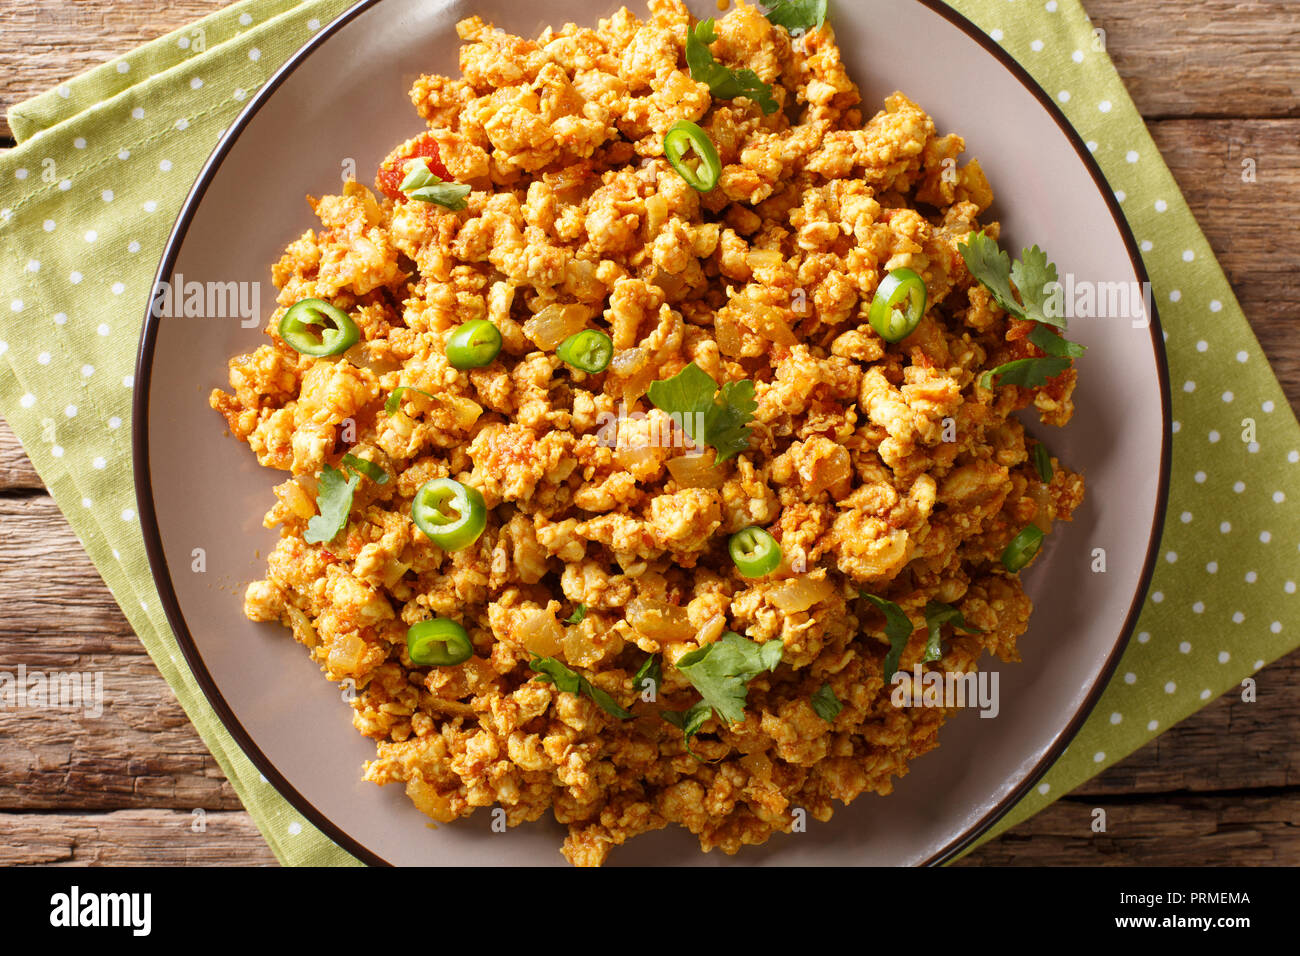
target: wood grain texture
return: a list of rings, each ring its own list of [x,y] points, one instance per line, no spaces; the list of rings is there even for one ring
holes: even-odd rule
[[[1242,701],[1239,689],[1233,689],[1074,791],[1073,795],[1102,796],[1236,790],[1248,788],[1300,788],[1300,756],[1296,742],[1300,735],[1300,650],[1294,651],[1255,675],[1257,699],[1252,704]]]
[[[1094,25],[1106,31],[1106,45],[1143,116],[1300,117],[1300,22],[1292,0],[1141,0],[1084,0]],[[5,77],[0,106],[5,110],[92,67],[225,5],[225,0],[79,0],[0,0],[0,76]],[[7,123],[0,119],[0,136],[11,136]]]
[[[0,810],[57,808],[102,809],[154,807],[240,810],[239,800],[193,728],[173,694],[146,654],[101,578],[50,497],[0,497],[0,574],[6,594],[25,595],[22,600],[10,600],[0,624],[0,670],[15,676],[19,670],[83,674],[103,683],[99,705],[72,709],[35,707],[0,709]]]
[[[0,814],[0,865],[68,865],[133,866],[147,865],[194,866],[274,866],[277,862],[247,813],[205,812],[201,818],[192,813],[161,810],[135,810],[98,814]]]
[[[24,452],[17,437],[7,423],[0,417],[0,493],[16,490],[37,490],[45,488],[35,469]]]
[[[1264,795],[1172,796],[1143,800],[1119,798],[1104,801],[1062,800],[959,861],[957,866],[1047,866],[1067,863],[1072,866],[1266,866],[1293,865],[1300,856],[1300,791]],[[1104,809],[1106,832],[1093,832],[1094,809]]]
[[[1154,139],[1212,247],[1293,408],[1300,407],[1300,279],[1300,250],[1295,239],[1300,218],[1300,120],[1168,120],[1148,123]],[[1243,160],[1254,160],[1255,182],[1243,181]],[[1177,325],[1169,322],[1168,331],[1177,335]],[[1159,243],[1161,236],[1138,236]]]
[[[1300,793],[1262,795],[1173,796],[1152,800],[1060,801],[959,862],[957,866],[1058,866],[1065,861],[1078,866],[1237,866],[1285,865],[1300,857],[1300,829],[1292,823],[1300,814]],[[193,830],[196,814],[165,810],[138,810],[96,814],[0,814],[0,865],[35,864],[74,865],[275,865],[275,860],[246,813],[206,812],[201,833]],[[1105,810],[1106,832],[1092,831],[1096,808]]]
[[[1105,30],[1105,46],[1143,117],[1300,117],[1300,18],[1294,0],[1093,0],[1081,0],[1095,27]]]
[[[3,577],[5,594],[22,599],[6,601],[6,612],[0,620],[0,655],[27,652],[37,655],[48,652],[55,661],[61,653],[121,654],[142,655],[143,649],[66,520],[48,495],[0,498],[0,573]]]

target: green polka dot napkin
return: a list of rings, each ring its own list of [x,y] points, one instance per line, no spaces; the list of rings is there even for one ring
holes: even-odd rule
[[[11,109],[8,119],[20,144],[0,157],[0,407],[131,623],[280,860],[297,865],[356,862],[312,827],[267,784],[225,731],[185,665],[153,587],[136,515],[130,456],[130,403],[137,338],[157,262],[176,213],[209,152],[246,101],[295,50],[348,6],[350,0],[245,0]],[[953,4],[1024,65],[1057,101],[1094,151],[1141,244],[1166,330],[1173,385],[1174,451],[1170,507],[1159,564],[1136,636],[1090,720],[1038,787],[1004,818],[993,835],[1033,814],[1300,643],[1296,590],[1300,521],[1292,502],[1300,499],[1300,429],[1206,242],[1077,0],[953,0]]]

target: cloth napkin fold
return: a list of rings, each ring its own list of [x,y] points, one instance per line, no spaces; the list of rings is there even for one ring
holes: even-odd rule
[[[292,53],[347,7],[352,0],[243,0],[13,108],[8,117],[20,145],[0,158],[0,409],[162,673],[279,859],[286,864],[338,865],[358,862],[314,828],[267,783],[221,725],[185,664],[153,586],[135,509],[130,440],[132,372],[143,313],[159,256],[178,210],[213,145],[250,97]],[[1132,642],[1092,716],[1048,774],[984,839],[1014,826],[1300,644],[1296,551],[1300,545],[1300,427],[1201,232],[1106,53],[1095,46],[1093,28],[1078,0],[951,0],[951,4],[1015,56],[1057,101],[1093,151],[1140,241],[1165,330],[1173,386],[1174,450],[1169,512],[1156,573]]]

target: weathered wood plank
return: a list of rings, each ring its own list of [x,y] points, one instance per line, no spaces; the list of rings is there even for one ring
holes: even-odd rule
[[[1107,796],[1289,787],[1300,787],[1300,756],[1295,743],[1300,736],[1300,649],[1255,674],[1257,702],[1243,703],[1239,690],[1230,691],[1073,792],[1071,796]]]
[[[41,495],[22,497],[0,497],[0,581],[9,600],[0,623],[0,652],[119,653],[138,655],[143,653],[138,640],[73,532],[50,496]]]
[[[75,699],[76,707],[29,706],[0,708],[0,809],[107,809],[161,807],[180,809],[235,810],[242,805],[169,689],[148,658],[111,655],[80,655],[67,665],[27,663],[7,650],[2,670],[16,677],[24,663],[29,682],[34,672],[70,674],[81,680],[86,696]]]
[[[1103,29],[1106,47],[1140,112],[1147,118],[1179,116],[1300,117],[1300,23],[1293,0],[1143,0],[1081,0],[1095,27]]]
[[[1194,5],[1181,0],[1084,0],[1095,25],[1105,30],[1107,47],[1143,114],[1149,116],[1300,116],[1300,29],[1291,0],[1204,0]],[[8,80],[0,96],[0,107],[5,109],[140,44],[186,24],[224,5],[225,0],[134,0],[130,3],[100,0],[20,2],[9,0],[4,4],[5,29],[0,36],[0,71]],[[0,118],[0,137],[9,135],[8,125]]]
[[[131,810],[102,814],[44,814],[0,813],[0,865],[197,866],[275,866],[277,862],[246,812],[206,812],[202,815],[160,810]]]
[[[1300,794],[1290,792],[1263,796],[1171,797],[1159,799],[1119,799],[1096,804],[1106,811],[1106,832],[1093,833],[1094,803],[1069,800],[1059,802],[999,839],[982,847],[959,862],[958,866],[1058,865],[1067,860],[1073,865],[1199,866],[1211,860],[1218,865],[1288,865],[1300,857],[1300,830],[1292,824],[1300,812]],[[205,813],[202,833],[191,829],[197,817],[189,812],[142,810],[97,814],[38,814],[0,813],[0,865],[40,864],[153,865],[276,865],[273,857],[246,813]]]
[[[1300,407],[1300,339],[1294,332],[1300,320],[1300,273],[1297,269],[1295,223],[1300,220],[1300,120],[1166,120],[1149,124],[1153,136],[1221,264],[1293,407]],[[1254,160],[1255,182],[1243,180],[1243,160]],[[1138,237],[1160,243],[1160,235]],[[1177,335],[1177,326],[1171,322],[1169,332]]]
[[[1172,796],[1155,799],[1118,798],[1097,802],[1064,799],[958,861],[958,866],[1047,866],[1065,863],[1076,866],[1226,866],[1293,865],[1300,859],[1300,792],[1290,791],[1270,795]],[[1106,832],[1093,833],[1094,809],[1104,809]]]
[[[49,497],[0,498],[0,577],[6,594],[23,596],[8,603],[0,628],[0,671],[16,676],[21,665],[29,672],[61,671],[90,675],[103,686],[100,704],[78,709],[0,709],[0,808],[110,808],[162,806],[183,808],[238,809],[239,801],[143,648],[67,524]]]
[[[4,419],[0,417],[0,492],[15,490],[29,490],[42,489],[44,486],[22,447],[17,437]]]

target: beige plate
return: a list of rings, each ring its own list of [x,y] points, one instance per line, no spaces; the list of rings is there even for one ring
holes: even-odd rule
[[[265,341],[235,319],[147,318],[138,360],[134,441],[139,510],[159,591],[188,661],[227,728],[278,790],[337,842],[371,863],[557,864],[562,829],[550,820],[494,836],[487,812],[434,830],[397,787],[378,788],[359,779],[374,744],[355,732],[339,694],[283,628],[249,623],[240,612],[243,584],[260,576],[277,535],[260,524],[280,475],[259,467],[248,449],[227,437],[205,396],[225,384],[226,360]],[[832,820],[732,857],[700,853],[693,837],[677,828],[640,837],[612,853],[611,864],[913,864],[947,859],[986,828],[1034,783],[1078,729],[1107,680],[1131,631],[1149,578],[1163,514],[1168,471],[1167,369],[1155,314],[1146,328],[1122,319],[1077,319],[1070,335],[1085,344],[1073,424],[1046,436],[1055,454],[1086,473],[1089,496],[1072,524],[1061,526],[1026,579],[1037,609],[1021,648],[1025,663],[999,666],[1001,709],[995,720],[965,710],[942,730],[940,750],[919,759],[891,797],[864,796]],[[390,148],[422,128],[406,94],[420,72],[457,72],[456,20],[474,13],[524,37],[569,20],[588,25],[617,8],[617,0],[466,0],[367,0],[322,31],[266,84],[219,143],[182,211],[161,262],[159,280],[262,281],[264,312],[273,306],[268,270],[287,243],[315,224],[303,197],[337,191],[348,159],[365,181]],[[1037,243],[1079,281],[1138,282],[1146,280],[1131,233],[1089,153],[1046,95],[995,44],[935,0],[842,0],[831,15],[847,66],[870,106],[900,87],[933,115],[941,132],[961,133],[993,183],[1006,247]],[[191,551],[200,546],[207,552],[207,573],[191,573]],[[1090,572],[1094,548],[1106,549],[1106,573]],[[696,13],[714,15],[713,1],[694,0]]]

